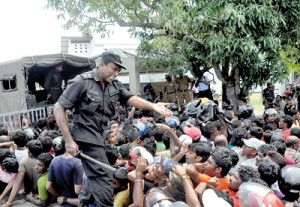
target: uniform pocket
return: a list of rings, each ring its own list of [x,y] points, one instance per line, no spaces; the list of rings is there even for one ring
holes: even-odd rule
[[[88,92],[87,92],[85,101],[84,102],[82,106],[82,110],[87,112],[90,113],[94,113],[102,102],[102,100],[101,96],[94,93]]]

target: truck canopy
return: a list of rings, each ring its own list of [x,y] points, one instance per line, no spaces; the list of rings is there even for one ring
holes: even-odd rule
[[[73,78],[77,75],[95,68],[96,65],[93,59],[82,57],[66,54],[51,54],[47,55],[28,56],[18,59],[1,63],[0,64],[0,113],[4,113],[22,111],[39,106],[38,103],[46,100],[46,93],[44,89],[44,81],[48,72],[58,64],[63,64],[62,76],[65,82]],[[32,100],[34,96],[34,102]]]

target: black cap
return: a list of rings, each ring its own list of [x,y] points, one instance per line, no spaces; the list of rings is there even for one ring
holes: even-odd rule
[[[126,70],[125,66],[122,65],[122,60],[120,56],[111,52],[104,52],[102,55],[102,60],[105,64],[110,63],[114,63],[119,66],[119,67],[124,69]]]

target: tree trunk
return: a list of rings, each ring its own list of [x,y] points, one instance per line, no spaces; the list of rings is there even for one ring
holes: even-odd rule
[[[228,100],[230,103],[234,108],[234,112],[237,112],[238,106],[239,97],[238,99],[239,90],[237,86],[236,88],[236,84],[235,86],[231,81],[226,81],[225,83],[221,83],[223,84],[223,88],[225,88],[225,91],[224,89],[222,99],[224,100]]]

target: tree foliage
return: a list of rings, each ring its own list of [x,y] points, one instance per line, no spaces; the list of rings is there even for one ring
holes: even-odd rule
[[[300,7],[299,0],[172,0],[88,0],[84,1],[76,0],[48,0],[48,7],[57,11],[58,17],[66,20],[65,28],[78,27],[84,34],[96,32],[106,35],[110,34],[109,26],[115,24],[128,27],[131,34],[136,37],[140,38],[141,42],[138,51],[139,56],[145,60],[144,65],[148,67],[164,67],[169,72],[175,73],[182,71],[191,70],[195,76],[202,76],[205,71],[214,68],[219,79],[228,86],[225,92],[229,100],[235,102],[239,92],[246,94],[251,86],[264,83],[268,80],[278,80],[288,73],[287,69],[294,70],[299,68],[300,26]]]

